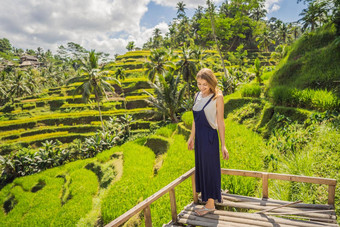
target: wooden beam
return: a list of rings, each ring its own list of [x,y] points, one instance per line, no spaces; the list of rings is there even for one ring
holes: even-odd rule
[[[145,226],[148,227],[152,227],[152,223],[151,214],[150,206],[148,206],[144,208],[144,212]]]
[[[329,185],[328,190],[328,204],[334,207],[335,199],[335,186],[333,185]]]
[[[336,180],[334,179],[326,178],[312,177],[304,176],[300,176],[284,174],[268,173],[269,174],[269,178],[272,179],[282,180],[299,182],[310,183],[319,184],[334,185],[335,187],[336,183]]]
[[[239,170],[231,169],[226,169],[222,168],[221,171],[222,174],[233,175],[243,176],[250,177],[254,177],[261,178],[262,176],[262,172],[254,171]]]
[[[302,200],[300,200],[298,201],[286,204],[281,205],[271,208],[263,210],[256,212],[254,213],[263,213],[267,212],[280,208],[287,207],[292,205],[297,204],[302,202]]]
[[[263,173],[262,176],[262,198],[268,198],[268,173]]]
[[[332,185],[336,185],[336,181],[335,179],[327,178],[313,177],[284,174],[272,173],[267,173],[269,179],[273,179],[291,181],[301,182],[308,183],[321,184]],[[263,174],[267,172],[252,171],[244,170],[226,169],[222,168],[221,171],[222,174],[233,175],[262,178]]]
[[[176,201],[175,194],[175,190],[174,188],[170,190],[169,193],[170,197],[171,211],[172,219],[173,223],[177,223],[177,212]]]
[[[198,201],[198,193],[196,191],[195,175],[195,174],[195,173],[191,175],[192,185],[193,199],[195,204],[196,203],[197,205]]]

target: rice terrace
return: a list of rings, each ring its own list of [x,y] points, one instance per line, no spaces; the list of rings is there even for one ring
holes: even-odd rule
[[[0,82],[0,226],[158,226],[165,227],[180,226],[340,226],[340,87],[340,4],[338,0],[283,0],[276,3],[303,6],[297,21],[289,22],[271,16],[274,10],[267,5],[274,1],[259,0],[181,1],[174,3],[170,1],[96,1],[65,3],[70,11],[79,7],[79,13],[58,15],[57,3],[28,1],[22,5],[31,4],[22,17],[27,19],[35,17],[45,18],[45,22],[25,26],[29,41],[21,41],[20,35],[6,29],[10,27],[19,32],[5,12],[0,9]],[[215,202],[216,209],[203,216],[195,215],[195,210],[206,205],[201,193],[196,192],[195,150],[188,150],[188,142],[194,121],[193,108],[195,95],[199,92],[197,74],[203,68],[211,69],[218,80],[217,86],[222,93],[221,106],[224,110],[225,144],[229,152],[229,160],[225,160],[220,151],[222,202]],[[70,34],[66,35],[60,30],[60,36],[44,33],[45,29],[58,29],[60,20]],[[109,11],[116,24],[112,31],[99,33],[102,25],[105,29]],[[134,20],[141,27],[150,24],[149,32],[145,27],[138,32],[132,32]],[[152,19],[140,19],[137,14],[139,7]],[[1,3],[10,13],[13,7],[10,0]],[[150,25],[158,20],[169,17],[169,23],[159,22],[159,26]],[[132,10],[128,20],[124,10]],[[103,34],[110,36],[111,41],[104,40]],[[118,31],[119,23],[126,27]],[[44,39],[53,36],[54,42]],[[52,10],[42,14],[44,8]],[[96,18],[104,21],[97,24]],[[166,10],[175,14],[167,15]],[[66,21],[71,16],[72,23]]]

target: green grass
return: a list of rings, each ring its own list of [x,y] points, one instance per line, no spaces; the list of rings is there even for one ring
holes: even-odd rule
[[[241,96],[244,97],[260,97],[261,93],[261,87],[257,84],[248,84],[244,85],[241,89]]]
[[[225,138],[226,146],[229,152],[229,161],[223,160],[221,155],[221,168],[238,169],[242,170],[263,171],[263,158],[265,157],[267,150],[266,144],[262,137],[245,126],[237,123],[229,118],[225,120],[226,130],[226,134]],[[259,185],[260,180],[256,178],[235,176],[222,175],[222,188],[230,190],[230,193],[250,196],[260,196]]]
[[[0,203],[3,204],[9,197],[14,197],[17,203],[11,211],[6,216],[4,212],[0,212],[0,226],[69,226],[75,225],[79,219],[92,209],[92,198],[96,193],[98,189],[98,183],[96,175],[90,170],[84,169],[84,166],[93,160],[89,159],[87,160],[79,161],[55,168],[33,175],[15,179],[13,183],[7,185],[0,192]],[[70,197],[63,206],[61,203],[61,198],[63,191],[63,187],[67,187],[67,189],[70,193]],[[44,182],[45,186],[40,190],[36,192],[32,192],[33,187],[40,181]],[[66,186],[63,178],[57,176],[67,175],[71,178],[72,182]]]
[[[155,155],[150,149],[134,143],[133,141],[125,144],[116,150],[123,152],[124,158],[124,169],[122,178],[110,188],[102,204],[102,216],[104,223],[108,223],[122,214],[134,206],[143,199],[148,186],[149,182],[153,176],[153,166]]]
[[[272,99],[273,104],[310,109],[321,111],[332,110],[336,110],[340,108],[340,99],[332,92],[324,90],[320,90],[306,89],[302,90],[295,88],[291,88],[287,86],[277,86],[271,90],[270,96]]]

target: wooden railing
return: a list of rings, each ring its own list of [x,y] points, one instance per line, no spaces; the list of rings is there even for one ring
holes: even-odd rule
[[[152,195],[111,222],[104,227],[112,227],[120,226],[128,220],[133,216],[142,210],[144,210],[145,227],[150,227],[152,226],[150,205],[155,201],[168,192],[170,197],[171,211],[172,220],[175,224],[177,221],[177,211],[175,195],[175,187],[191,176],[193,197],[194,203],[198,203],[198,194],[196,193],[195,180],[195,167],[194,167],[178,178]],[[268,198],[268,179],[272,179],[290,181],[328,185],[328,204],[334,207],[335,197],[335,191],[336,181],[335,179],[314,177],[301,176],[284,174],[273,173],[254,171],[241,170],[227,169],[221,169],[222,174],[250,177],[262,178],[262,198]]]

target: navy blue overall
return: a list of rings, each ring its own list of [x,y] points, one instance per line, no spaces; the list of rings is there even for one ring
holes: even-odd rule
[[[195,170],[196,192],[201,192],[202,201],[206,202],[210,198],[217,200],[221,203],[221,170],[220,165],[219,146],[219,142],[217,130],[212,128],[209,123],[205,115],[204,109],[210,102],[215,95],[213,95],[200,111],[193,111],[195,126]],[[197,94],[195,101],[196,102],[198,96]]]

